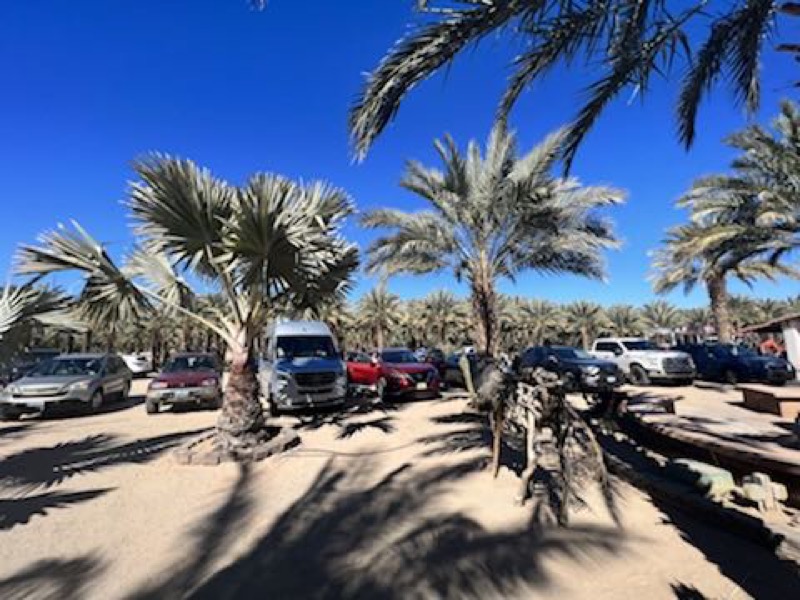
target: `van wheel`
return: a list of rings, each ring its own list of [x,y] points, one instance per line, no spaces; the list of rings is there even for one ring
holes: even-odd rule
[[[637,364],[631,365],[629,380],[635,385],[641,386],[645,386],[650,384],[650,379],[648,374],[646,370],[641,366]]]

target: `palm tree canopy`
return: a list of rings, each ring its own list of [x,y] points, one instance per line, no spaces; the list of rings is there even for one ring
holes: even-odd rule
[[[626,336],[639,335],[643,333],[645,328],[644,320],[640,310],[636,307],[628,305],[614,305],[606,308],[606,316],[610,330],[617,336]]]
[[[339,235],[343,219],[354,211],[348,195],[323,183],[300,184],[275,175],[258,173],[240,188],[216,178],[190,161],[155,155],[134,164],[140,180],[131,184],[128,205],[133,217],[139,245],[124,268],[118,267],[99,243],[78,225],[42,235],[39,246],[22,245],[17,257],[17,272],[38,275],[64,271],[82,272],[87,279],[79,302],[89,306],[95,319],[124,321],[137,318],[154,303],[172,308],[216,332],[230,344],[250,343],[235,332],[246,329],[251,337],[276,303],[290,299],[305,306],[345,293],[358,262],[356,248]],[[215,311],[212,318],[184,306],[191,293],[182,274],[200,278],[225,300],[226,309]]]
[[[367,80],[366,85],[351,112],[350,127],[357,155],[362,158],[376,138],[396,114],[408,92],[419,83],[451,63],[459,54],[484,39],[501,33],[524,44],[524,50],[514,61],[512,73],[497,112],[504,118],[524,90],[546,75],[556,64],[580,62],[600,66],[565,141],[568,164],[581,141],[608,104],[628,88],[644,95],[654,76],[665,76],[686,65],[677,107],[678,126],[681,139],[688,147],[694,139],[698,106],[722,76],[728,81],[736,99],[752,111],[758,107],[760,95],[760,58],[774,31],[778,2],[774,0],[592,0],[587,2],[528,0],[422,0],[417,3],[427,18],[391,48]]]
[[[384,284],[380,284],[365,294],[358,303],[357,319],[363,327],[380,328],[387,332],[401,321],[403,308],[399,296],[388,291]]]
[[[682,324],[682,319],[680,310],[673,305],[663,300],[657,300],[647,304],[642,307],[642,317],[644,325],[652,330],[663,329],[674,329],[678,327]]]
[[[371,211],[364,216],[363,223],[367,227],[393,229],[392,233],[375,241],[370,247],[367,267],[371,271],[427,273],[449,268],[460,278],[465,277],[472,281],[489,273],[513,279],[521,270],[532,269],[543,272],[569,272],[600,279],[604,272],[601,250],[618,246],[610,222],[597,214],[597,209],[622,202],[624,193],[608,187],[582,187],[577,180],[553,177],[551,173],[565,134],[561,131],[550,136],[524,156],[518,156],[515,136],[499,124],[492,130],[483,155],[476,141],[471,143],[463,154],[450,137],[435,143],[443,164],[442,171],[409,161],[402,186],[429,201],[433,210],[411,213],[388,209]]]

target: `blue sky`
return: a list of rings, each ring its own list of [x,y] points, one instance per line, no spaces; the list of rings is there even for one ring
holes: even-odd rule
[[[0,4],[0,207],[0,263],[5,271],[17,244],[70,219],[76,219],[119,256],[131,244],[123,200],[133,158],[152,150],[189,157],[235,183],[255,171],[273,171],[304,179],[323,178],[350,191],[361,210],[384,205],[419,210],[424,204],[397,186],[406,158],[434,162],[431,140],[449,131],[460,143],[487,135],[513,52],[504,39],[490,40],[462,57],[451,70],[416,89],[363,164],[352,163],[346,127],[347,111],[368,72],[408,25],[413,0],[351,0],[347,2],[272,0],[267,12],[253,12],[244,0],[6,0]],[[724,90],[703,106],[697,144],[688,154],[676,142],[672,117],[676,83],[658,81],[642,104],[636,97],[616,102],[589,136],[573,167],[584,183],[616,185],[629,191],[628,204],[610,212],[626,245],[609,256],[609,282],[599,283],[568,276],[526,275],[501,287],[504,292],[567,301],[586,298],[606,303],[621,302],[641,303],[651,300],[648,251],[656,247],[666,227],[684,220],[672,203],[696,176],[724,169],[732,156],[720,139],[747,122]],[[512,116],[523,148],[528,148],[548,132],[568,121],[577,109],[590,67],[583,72],[558,70],[524,97]],[[761,121],[771,118],[797,73],[791,59],[770,55],[765,61]],[[464,291],[448,274],[425,277],[393,278],[390,288],[405,297],[417,297],[441,287]],[[797,281],[757,285],[750,293],[779,298],[800,292]],[[701,291],[687,297],[677,292],[668,298],[683,306],[706,302]],[[364,248],[373,236],[353,224],[346,233]],[[356,296],[374,283],[361,278]]]

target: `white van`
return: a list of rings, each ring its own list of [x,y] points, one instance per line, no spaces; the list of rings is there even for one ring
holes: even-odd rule
[[[341,405],[345,400],[347,388],[346,366],[343,362],[334,335],[325,323],[314,321],[275,321],[267,328],[264,349],[259,366],[259,381],[263,399],[272,413],[308,408]]]

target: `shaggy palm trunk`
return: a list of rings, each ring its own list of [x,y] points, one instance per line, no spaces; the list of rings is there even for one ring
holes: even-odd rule
[[[230,359],[230,373],[223,392],[223,403],[217,425],[218,439],[225,450],[236,452],[246,451],[266,439],[266,432],[262,408],[259,398],[258,382],[254,362],[251,355],[251,344],[247,339],[246,332],[242,331],[238,337],[241,341],[228,349],[228,355]]]
[[[375,345],[378,350],[382,350],[384,345],[384,340],[383,329],[381,325],[377,325],[375,328]]]
[[[710,299],[711,308],[715,323],[719,342],[724,343],[730,343],[733,338],[733,330],[728,305],[728,295],[726,281],[724,275],[710,278],[707,282],[707,286]]]
[[[473,274],[471,299],[477,327],[477,344],[490,356],[495,356],[497,349],[497,337],[495,329],[496,319],[496,306],[497,298],[493,279],[487,267],[482,267],[478,273]]]

